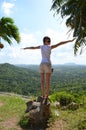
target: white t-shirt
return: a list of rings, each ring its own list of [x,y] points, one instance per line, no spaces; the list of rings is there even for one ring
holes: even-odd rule
[[[47,45],[43,45],[39,47],[41,48],[42,59],[41,63],[47,63],[51,64],[50,56],[51,52],[51,46]]]

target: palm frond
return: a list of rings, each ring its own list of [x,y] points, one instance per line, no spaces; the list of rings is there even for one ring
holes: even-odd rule
[[[58,14],[60,13],[62,18],[64,18],[66,15],[67,17],[66,23],[67,27],[70,27],[70,30],[73,30],[73,36],[77,38],[76,43],[75,41],[74,52],[76,54],[80,46],[82,49],[83,44],[85,44],[86,46],[86,0],[53,0],[53,2],[52,9],[56,11],[57,15]]]
[[[6,41],[11,45],[12,43],[12,39],[5,34],[3,34],[1,38]]]
[[[10,44],[12,44],[12,39],[15,39],[17,42],[18,44],[20,41],[20,37],[18,27],[14,24],[14,20],[12,18],[6,17],[2,17],[0,20],[0,37],[1,37]]]

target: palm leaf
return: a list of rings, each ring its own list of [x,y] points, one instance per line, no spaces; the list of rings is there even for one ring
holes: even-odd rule
[[[76,42],[75,40],[74,53],[76,54],[80,46],[82,49],[84,43],[86,46],[86,0],[53,0],[53,3],[51,9],[54,9],[56,12],[56,14],[60,13],[62,18],[64,18],[66,15],[67,17],[66,23],[67,27],[70,27],[70,30],[73,30],[73,36],[77,38]]]
[[[10,44],[12,44],[12,40],[15,39],[17,42],[18,44],[20,42],[20,38],[19,31],[17,27],[14,23],[13,19],[8,17],[2,17],[0,20],[0,37],[6,41]]]

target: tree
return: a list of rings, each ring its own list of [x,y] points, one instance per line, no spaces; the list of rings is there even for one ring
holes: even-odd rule
[[[74,49],[74,54],[77,54],[79,48],[81,47],[81,52],[80,52],[81,54],[84,46],[85,48],[86,44],[86,0],[53,0],[53,3],[51,9],[55,10],[56,11],[55,14],[59,14],[60,13],[62,18],[66,17],[65,16],[67,17],[66,22],[67,27],[70,27],[70,31],[73,30],[73,36],[77,38],[76,39]]]
[[[17,27],[14,23],[14,20],[12,18],[6,17],[2,17],[0,20],[0,45],[2,49],[4,46],[1,42],[1,38],[10,44],[12,44],[12,39],[15,39],[17,42],[18,44],[20,42],[20,38],[19,31]]]

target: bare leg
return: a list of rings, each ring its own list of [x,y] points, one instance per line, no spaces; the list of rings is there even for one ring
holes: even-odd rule
[[[45,81],[44,80],[45,76],[44,78],[44,73],[41,73],[41,88],[43,98],[44,96],[44,87]]]
[[[50,81],[51,73],[46,73],[46,97],[50,96],[49,95],[50,87]]]

